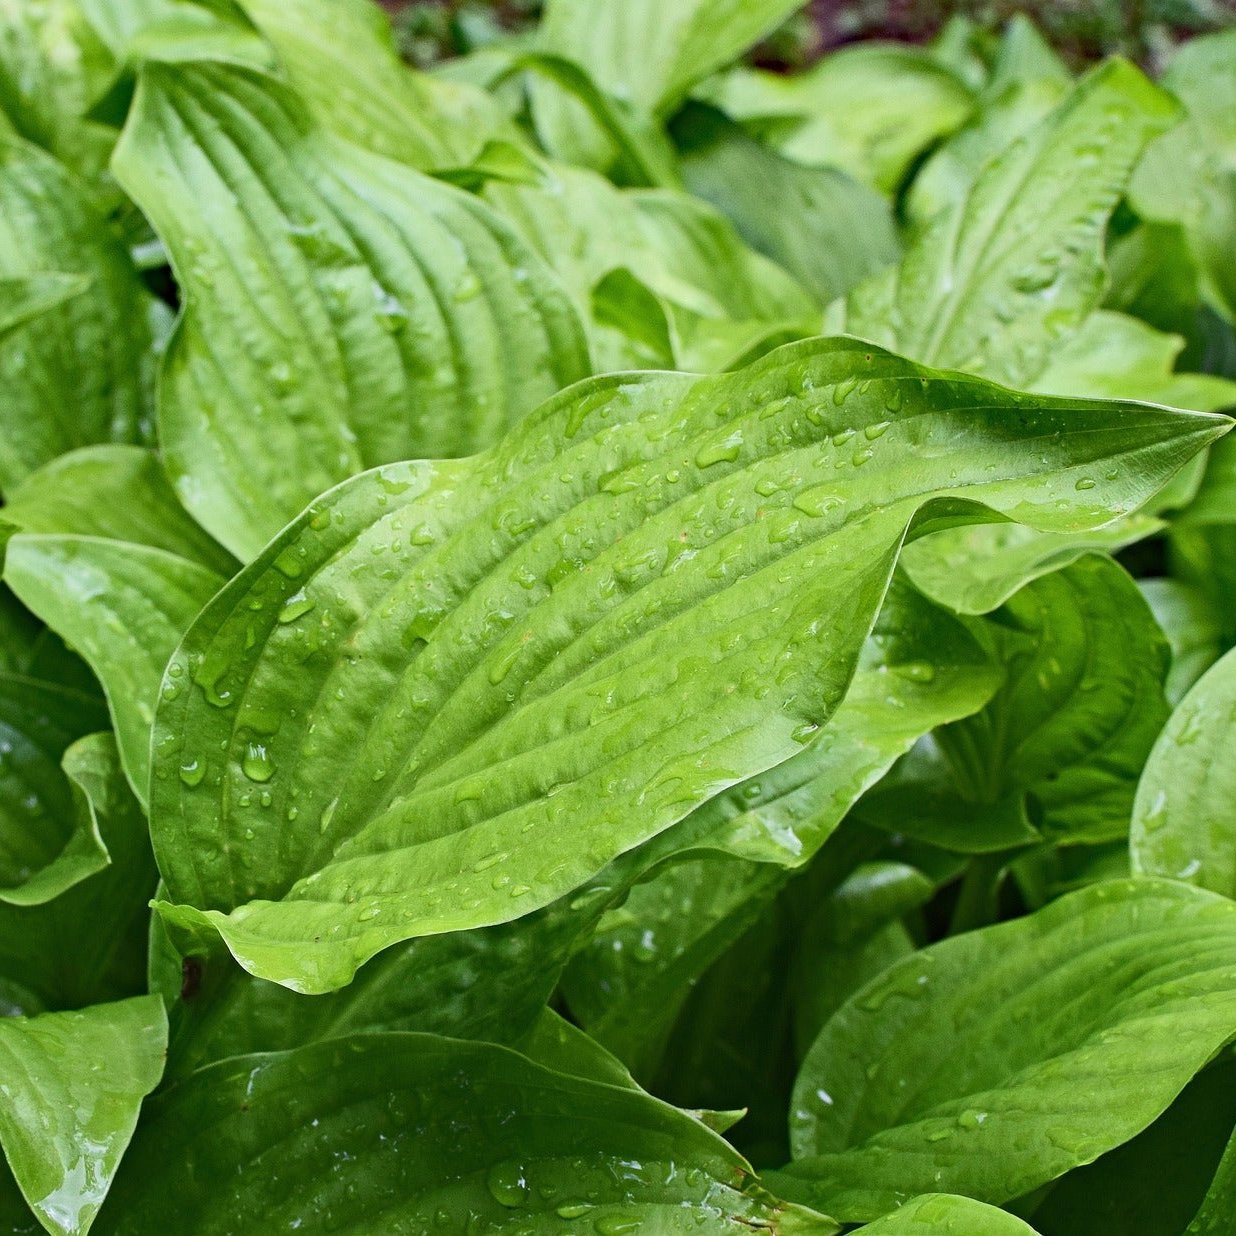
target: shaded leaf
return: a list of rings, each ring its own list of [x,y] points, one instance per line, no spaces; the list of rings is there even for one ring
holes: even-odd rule
[[[1223,898],[1168,881],[1106,882],[1062,898],[1037,914],[930,946],[899,963],[859,992],[826,1025],[803,1066],[796,1090],[790,1133],[798,1162],[772,1178],[774,1187],[852,1221],[877,1218],[924,1188],[946,1188],[996,1203],[1021,1195],[1128,1140],[1165,1110],[1194,1073],[1236,1032],[1236,906]]]
[[[105,866],[52,899],[38,905],[0,905],[0,981],[18,982],[29,995],[12,1012],[28,1012],[79,1007],[145,992],[146,943],[150,918],[149,901],[157,880],[144,814],[124,779],[114,740],[110,734],[93,734],[75,742],[64,755],[64,770],[73,788],[80,827],[87,828],[100,839]]]
[[[191,1226],[205,1236],[255,1225],[271,1231],[338,1211],[357,1223],[414,1229],[484,1223],[493,1230],[562,1230],[563,1220],[634,1230],[746,1232],[753,1226],[774,1225],[783,1232],[836,1232],[836,1226],[807,1212],[783,1208],[746,1184],[750,1170],[727,1144],[694,1119],[640,1092],[555,1072],[502,1047],[410,1034],[353,1036],[293,1052],[235,1058],[206,1069],[153,1100],[96,1231],[140,1235]],[[274,1142],[281,1148],[277,1161],[267,1151]]]

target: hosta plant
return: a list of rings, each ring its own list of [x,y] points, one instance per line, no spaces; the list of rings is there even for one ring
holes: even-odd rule
[[[1157,84],[1120,59],[1075,76],[1024,18],[995,38],[956,22],[930,47],[857,44],[789,76],[746,66],[743,55],[802,7],[794,0],[549,0],[539,27],[424,73],[407,68],[370,0],[32,0],[0,8],[0,1231],[64,1233],[801,1233],[1219,1236],[1236,1215],[1236,660],[1236,452],[1224,438],[1236,393],[1230,254],[1236,233],[1236,31],[1188,43]]]

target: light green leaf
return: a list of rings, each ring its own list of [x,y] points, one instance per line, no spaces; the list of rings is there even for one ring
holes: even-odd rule
[[[149,217],[169,249],[186,305],[165,361],[159,400],[164,458],[181,499],[199,522],[242,558],[250,555],[318,492],[368,465],[419,455],[455,455],[479,448],[544,397],[587,371],[583,337],[575,314],[556,280],[490,208],[466,194],[317,129],[294,95],[272,78],[231,66],[204,64],[144,68],[134,106],[114,159],[114,172]]]
[[[98,699],[57,683],[0,672],[0,903],[32,905],[47,901],[107,864],[107,856],[89,815],[78,811],[68,778],[61,769],[61,760],[73,739],[106,726],[106,714]]]
[[[31,321],[7,332],[0,342],[0,383],[6,393],[0,423],[0,488],[7,491],[31,471],[68,450],[93,442],[141,440],[151,433],[153,353],[149,315],[151,302],[128,256],[83,186],[49,155],[23,142],[0,139],[0,277],[15,279],[74,276],[84,278],[89,285]]]
[[[550,0],[536,38],[541,49],[586,67],[600,88],[638,113],[667,115],[681,102],[691,85],[732,61],[802,5],[800,0],[680,0],[669,8],[655,0],[628,0],[620,5],[601,0]],[[534,87],[532,96],[535,125],[547,149],[569,160],[605,171],[615,154],[614,147],[580,103],[558,90]]]
[[[1053,530],[1099,523],[1161,484],[1170,471],[1227,426],[1220,418],[1137,405],[1068,404],[924,369],[853,340],[813,340],[784,348],[745,370],[723,376],[611,375],[563,392],[488,453],[470,460],[390,465],[325,493],[212,602],[171,661],[156,722],[151,803],[153,838],[174,906],[163,906],[167,921],[218,931],[247,970],[303,990],[343,985],[368,957],[399,940],[515,919],[577,888],[616,856],[683,819],[702,801],[792,756],[841,702],[910,521],[974,519],[983,508]],[[1104,476],[1113,462],[1121,482],[1078,487],[1078,480]],[[397,875],[411,862],[420,873],[414,886]]]
[[[96,1230],[136,1236],[186,1229],[208,1236],[241,1229],[282,1230],[337,1212],[359,1227],[461,1230],[469,1221],[493,1231],[559,1232],[584,1221],[595,1231],[695,1232],[744,1233],[765,1225],[786,1233],[835,1233],[837,1226],[809,1212],[781,1206],[749,1184],[750,1168],[724,1141],[690,1116],[637,1091],[558,1073],[502,1047],[412,1034],[359,1035],[290,1052],[235,1058],[202,1071],[152,1101]]]
[[[796,1164],[772,1177],[773,1187],[852,1222],[877,1218],[924,1189],[948,1189],[997,1204],[1022,1195],[1131,1138],[1166,1109],[1191,1077],[1236,1031],[1236,905],[1218,896],[1166,881],[1137,880],[1102,883],[1063,898],[1031,916],[932,945],[891,968],[852,998],[826,1025],[806,1059],[796,1087],[791,1128]]]
[[[14,1012],[38,1012],[44,1009],[74,1008],[144,992],[146,941],[150,919],[149,900],[157,880],[145,816],[125,781],[112,735],[95,733],[75,742],[64,754],[63,769],[73,789],[80,828],[99,838],[104,867],[42,905],[0,905],[0,979],[20,984],[30,995]]]
[[[1178,336],[1161,333],[1135,318],[1108,310],[1099,310],[1090,314],[1077,330],[1061,341],[1028,388],[1045,393],[1106,398],[1131,398],[1206,411],[1217,411],[1236,404],[1236,382],[1208,374],[1173,372],[1174,364],[1186,342]]]
[[[738,69],[697,89],[696,94],[768,140],[786,157],[809,166],[837,168],[889,195],[895,191],[916,158],[931,145],[957,128],[974,107],[974,93],[955,72],[926,50],[888,44],[868,43],[829,54],[807,72],[791,76],[753,69]]]
[[[1043,371],[1057,343],[1096,307],[1104,289],[1103,242],[1106,222],[1144,145],[1168,126],[1176,113],[1170,99],[1128,63],[1115,59],[1092,70],[1054,111],[985,168],[966,196],[921,232],[899,265],[859,286],[849,297],[844,314],[845,329],[894,348],[921,361],[975,371],[1011,385],[1023,385]]]
[[[1133,870],[1141,874],[1171,876],[1236,898],[1236,769],[1228,754],[1236,734],[1236,652],[1230,651],[1210,668],[1191,689],[1172,714],[1146,762],[1137,793],[1130,836]]]
[[[1204,291],[1215,306],[1231,317],[1236,316],[1236,277],[1232,274],[1231,241],[1236,212],[1236,29],[1193,40],[1177,52],[1162,77],[1163,85],[1184,103],[1187,114],[1183,123],[1149,147],[1129,188],[1131,204],[1147,220],[1182,223],[1202,277]]]
[[[677,860],[635,888],[568,969],[563,987],[574,1016],[643,1077],[651,1075],[680,1009],[697,977],[754,922],[788,880],[788,873],[767,867],[802,867],[817,853],[858,797],[924,732],[981,708],[999,683],[998,670],[960,623],[898,585],[887,598],[843,703],[805,751],[757,778],[726,790],[644,847],[652,866],[656,855]],[[701,851],[708,857],[684,862],[679,856]],[[752,861],[736,862],[716,855],[736,855]]]
[[[779,263],[805,285],[823,305],[844,294],[869,275],[899,258],[900,249],[889,203],[875,191],[834,168],[804,167],[755,140],[714,110],[695,105],[684,111],[673,130],[682,151],[681,173],[689,190],[726,213],[748,245]],[[777,202],[777,209],[769,210],[769,201]]]
[[[47,1013],[33,1018],[0,1018],[0,1073],[5,1101],[0,1107],[0,1142],[20,1189],[45,1229],[50,1233],[83,1234],[89,1230],[110,1188],[115,1172],[135,1127],[142,1099],[156,1086],[162,1072],[167,1023],[158,999],[147,996],[72,1012]]]
[[[514,133],[494,100],[479,90],[410,69],[398,57],[387,16],[369,0],[240,0],[244,11],[274,47],[290,82],[319,123],[360,146],[424,171],[469,164],[489,138]]]
[[[97,447],[69,453],[25,480],[5,508],[5,519],[24,530],[8,542],[3,577],[23,602],[85,657],[105,687],[127,774],[140,800],[146,801],[151,728],[164,667],[191,622],[232,572],[234,560],[193,523],[178,502],[153,455],[136,447]]]
[[[920,1195],[907,1202],[896,1211],[861,1229],[870,1236],[944,1236],[954,1233],[970,1236],[1035,1236],[1034,1230],[1019,1218],[999,1209],[960,1195],[935,1193]]]
[[[47,535],[77,535],[149,547],[186,560],[221,575],[232,575],[238,562],[194,522],[179,503],[154,452],[133,446],[100,445],[69,452],[29,476],[7,495],[2,518],[22,532]]]
[[[1035,126],[1070,91],[1072,74],[1025,14],[1014,14],[1000,42],[990,78],[979,97],[977,109],[964,126],[945,141],[928,159],[912,180],[905,201],[906,214],[914,223],[925,224],[940,212],[962,201],[985,166]]]
[[[92,28],[78,0],[4,0],[0,5],[0,117],[19,135],[50,152],[80,175],[91,179],[103,169],[115,133],[86,119],[90,106],[107,85],[115,65],[109,51]]]
[[[1139,579],[1138,585],[1168,641],[1172,652],[1171,666],[1165,685],[1166,698],[1173,706],[1177,705],[1189,689],[1219,657],[1223,650],[1219,623],[1205,596],[1194,587],[1173,579]]]
[[[627,368],[643,359],[654,367],[670,367],[682,345],[672,313],[675,307],[694,316],[698,328],[717,332],[732,326],[766,332],[791,325],[800,333],[814,333],[821,310],[810,294],[782,269],[745,246],[725,217],[700,201],[672,190],[620,191],[594,172],[546,163],[535,168],[535,184],[490,182],[483,193],[563,279],[583,317],[591,322],[594,349],[601,369]]]
[[[1205,472],[1197,491],[1187,508],[1181,515],[1180,523],[1191,526],[1211,524],[1236,524],[1236,452],[1228,447],[1210,452]]]

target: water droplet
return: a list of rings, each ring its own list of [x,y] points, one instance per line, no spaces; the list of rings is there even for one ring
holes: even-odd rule
[[[988,1117],[988,1112],[971,1109],[966,1109],[957,1116],[957,1123],[962,1129],[975,1130],[981,1127]]]
[[[477,873],[482,872],[496,865],[509,857],[508,852],[502,851],[496,851],[477,860],[473,865],[472,870]]]
[[[891,421],[883,421],[871,424],[865,427],[864,432],[865,437],[870,441],[875,441],[884,435],[891,426]]]
[[[249,779],[259,783],[269,781],[274,774],[274,766],[269,757],[265,744],[250,742],[247,746],[242,762],[242,770]]]
[[[180,778],[185,785],[191,788],[200,784],[204,778],[206,769],[204,761],[193,759],[182,764],[179,771]]]
[[[289,624],[312,610],[315,606],[315,602],[307,597],[302,589],[289,598],[280,611],[276,620],[281,624]]]
[[[1095,479],[1083,477],[1076,481],[1075,488],[1078,491],[1085,491],[1093,489],[1096,487]]]
[[[695,465],[701,469],[725,462],[732,462],[738,458],[742,444],[742,431],[736,430],[719,441],[705,445],[698,450],[695,456]]]
[[[521,1165],[509,1162],[496,1164],[491,1168],[487,1176],[487,1186],[491,1195],[499,1204],[509,1208],[521,1207],[527,1200],[529,1193],[525,1170]]]
[[[568,1201],[558,1206],[556,1210],[557,1216],[565,1220],[572,1220],[582,1217],[590,1212],[593,1208],[589,1203],[582,1201]]]

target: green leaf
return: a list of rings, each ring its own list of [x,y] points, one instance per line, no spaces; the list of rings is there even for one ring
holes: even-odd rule
[[[1219,657],[1223,651],[1219,624],[1204,595],[1194,587],[1173,579],[1141,579],[1138,585],[1172,648],[1172,662],[1165,685],[1166,698],[1173,706],[1177,705],[1189,689]]]
[[[25,480],[5,508],[5,519],[24,530],[8,542],[3,578],[26,605],[83,654],[105,687],[127,774],[140,800],[146,801],[151,727],[165,665],[193,619],[233,571],[234,560],[193,523],[176,499],[153,454],[134,447],[96,447],[69,453]]]
[[[1044,1236],[1066,1236],[1083,1231],[1088,1236],[1156,1236],[1168,1232],[1185,1234],[1188,1223],[1204,1199],[1236,1120],[1236,1063],[1227,1058],[1202,1070],[1158,1119],[1136,1137],[1084,1167],[1072,1171],[1050,1187],[1043,1204],[1023,1210]]]
[[[1011,19],[999,44],[991,76],[979,97],[977,109],[967,122],[932,153],[911,181],[904,208],[910,220],[923,225],[939,213],[963,200],[986,165],[1034,127],[1070,91],[1072,74],[1025,14],[1017,12]]]
[[[469,195],[350,144],[316,127],[294,95],[274,79],[235,66],[204,64],[144,68],[134,106],[114,159],[115,174],[149,217],[169,249],[186,306],[165,360],[159,403],[164,459],[182,502],[203,526],[241,557],[248,557],[317,493],[366,466],[416,455],[455,455],[478,449],[543,398],[588,370],[579,323],[561,287],[494,212]]]
[[[1236,771],[1227,755],[1236,732],[1236,650],[1228,652],[1201,677],[1173,712],[1148,758],[1138,788],[1129,838],[1134,872],[1177,878],[1236,898]]]
[[[148,996],[73,1012],[48,1013],[32,1018],[0,1018],[0,1059],[6,1102],[0,1109],[0,1144],[24,1196],[48,1233],[86,1233],[109,1191],[118,1165],[136,1125],[140,1103],[161,1078],[167,1025],[159,1000]]]
[[[482,457],[379,468],[322,496],[205,609],[171,662],[156,720],[151,805],[154,843],[174,906],[163,907],[167,921],[217,930],[247,970],[306,991],[337,988],[372,954],[403,939],[515,919],[579,886],[617,855],[669,827],[709,797],[786,759],[831,715],[847,686],[908,526],[925,504],[950,519],[976,517],[978,504],[1045,528],[1071,528],[1112,518],[1106,482],[1077,488],[1116,459],[1124,465],[1118,507],[1135,477],[1153,491],[1176,465],[1226,427],[1213,417],[1136,405],[1069,405],[923,369],[852,340],[816,340],[784,348],[741,372],[714,377],[612,375],[564,392]],[[391,875],[412,861],[421,873],[414,887]]]
[[[960,622],[922,601],[908,588],[896,585],[886,600],[843,703],[822,731],[800,755],[715,797],[645,847],[652,864],[659,849],[666,859],[702,851],[710,856],[696,861],[677,861],[635,888],[568,969],[563,988],[573,1013],[585,1027],[644,1076],[649,1076],[693,981],[750,926],[786,882],[789,875],[766,866],[801,867],[815,855],[856,800],[922,733],[981,708],[999,683],[997,670]],[[717,859],[716,854],[737,855],[757,862]]]
[[[774,1188],[854,1222],[877,1218],[925,1188],[948,1189],[997,1204],[1021,1195],[1128,1140],[1165,1110],[1194,1073],[1236,1032],[1236,906],[1223,898],[1171,882],[1140,880],[1102,883],[1063,898],[1034,915],[933,945],[897,964],[861,991],[827,1023],[806,1059],[796,1087],[791,1132],[797,1163],[772,1177]]]
[[[34,905],[51,899],[106,864],[107,856],[90,819],[77,810],[70,782],[61,768],[61,759],[74,739],[106,725],[106,715],[97,699],[56,683],[0,672],[0,904]]]
[[[667,115],[681,102],[690,86],[732,61],[800,6],[800,0],[680,0],[670,10],[656,0],[630,0],[617,6],[604,0],[550,0],[536,38],[539,46],[547,52],[586,67],[600,89],[642,115]],[[580,103],[557,89],[533,88],[533,120],[546,149],[572,161],[604,171],[614,158],[615,147]]]
[[[150,919],[149,900],[155,888],[156,874],[145,817],[124,778],[113,736],[95,733],[77,741],[64,753],[64,770],[72,785],[81,827],[101,839],[104,867],[43,904],[26,906],[0,904],[0,979],[20,984],[29,996],[14,1013],[73,1008],[132,995],[145,990],[146,943]]]
[[[807,72],[790,76],[743,67],[703,86],[696,94],[770,141],[784,156],[809,166],[835,167],[891,196],[896,190],[917,156],[963,123],[974,105],[973,91],[955,72],[929,51],[890,44],[867,43],[827,55]]]
[[[661,350],[659,368],[673,361],[680,344],[671,315],[674,306],[695,316],[704,329],[753,324],[763,332],[791,326],[801,333],[815,332],[820,306],[787,272],[746,247],[723,216],[696,199],[671,190],[621,191],[593,172],[543,162],[533,168],[534,183],[489,182],[483,194],[561,276],[582,316],[591,322],[594,350],[603,369],[624,368]],[[629,317],[615,313],[625,296]],[[630,304],[643,291],[644,304]]]
[[[281,1230],[337,1212],[360,1226],[458,1230],[469,1222],[496,1231],[563,1231],[583,1219],[595,1231],[630,1231],[746,1233],[754,1226],[826,1236],[839,1229],[823,1218],[779,1205],[749,1185],[749,1167],[724,1141],[687,1115],[637,1091],[556,1072],[502,1047],[412,1034],[359,1035],[286,1053],[241,1057],[208,1068],[153,1100],[95,1231],[158,1234],[190,1227],[204,1236],[242,1229]]]
[[[1036,581],[1011,598],[988,627],[1007,674],[1005,685],[979,714],[943,726],[935,736],[948,758],[963,796],[971,802],[995,804],[1018,792],[1033,794],[1043,815],[1041,826],[1047,834],[1093,842],[1124,836],[1140,772],[1169,712],[1162,690],[1170,653],[1149,609],[1129,576],[1109,558],[1095,555]]]
[[[1150,220],[1182,224],[1201,274],[1206,297],[1230,318],[1236,316],[1236,283],[1230,258],[1232,228],[1236,219],[1236,80],[1236,29],[1193,40],[1175,54],[1161,81],[1185,106],[1187,117],[1176,129],[1152,144],[1139,165],[1130,190],[1130,201],[1140,216]]]
[[[0,383],[5,391],[0,440],[0,489],[7,491],[30,472],[68,450],[93,442],[135,442],[150,435],[152,402],[151,301],[125,251],[80,182],[50,156],[23,142],[0,139],[0,276],[8,279],[81,277],[89,285],[26,324],[11,328],[0,342]]]
[[[424,171],[470,164],[487,140],[509,129],[496,102],[481,91],[410,69],[398,57],[386,15],[368,0],[241,0],[245,13],[274,47],[289,81],[319,123],[360,146]]]
[[[1222,647],[1227,647],[1236,642],[1236,522],[1197,524],[1184,522],[1172,530],[1169,540],[1169,565],[1173,576],[1196,590],[1205,599],[1219,628]]]
[[[889,204],[879,193],[834,168],[806,167],[757,142],[717,112],[694,104],[682,113],[673,130],[682,150],[681,174],[689,190],[727,214],[746,243],[776,261],[805,285],[823,305],[842,295],[875,271],[897,260],[900,250]],[[769,200],[778,202],[777,210],[768,210]]]
[[[85,177],[94,178],[104,166],[115,133],[86,119],[90,106],[108,83],[114,67],[111,55],[92,28],[77,0],[22,0],[0,8],[0,121],[6,119],[17,134],[52,153],[57,159]]]
[[[89,287],[90,281],[86,276],[49,273],[28,276],[0,278],[0,338],[49,310],[80,294]]]
[[[963,1233],[967,1236],[1035,1236],[1034,1230],[1014,1215],[964,1196],[937,1193],[920,1195],[907,1202],[891,1214],[863,1227],[862,1231],[872,1236],[938,1236],[943,1233]]]
[[[1184,1236],[1222,1236],[1236,1203],[1236,1132],[1230,1140],[1202,1204],[1186,1230]]]
[[[984,169],[965,197],[922,230],[900,264],[856,288],[845,305],[844,329],[894,348],[921,361],[975,371],[1011,385],[1023,385],[1043,371],[1057,343],[1096,307],[1104,289],[1103,244],[1106,222],[1144,145],[1167,127],[1176,113],[1169,98],[1128,63],[1114,60],[1093,69],[1055,110]]]

